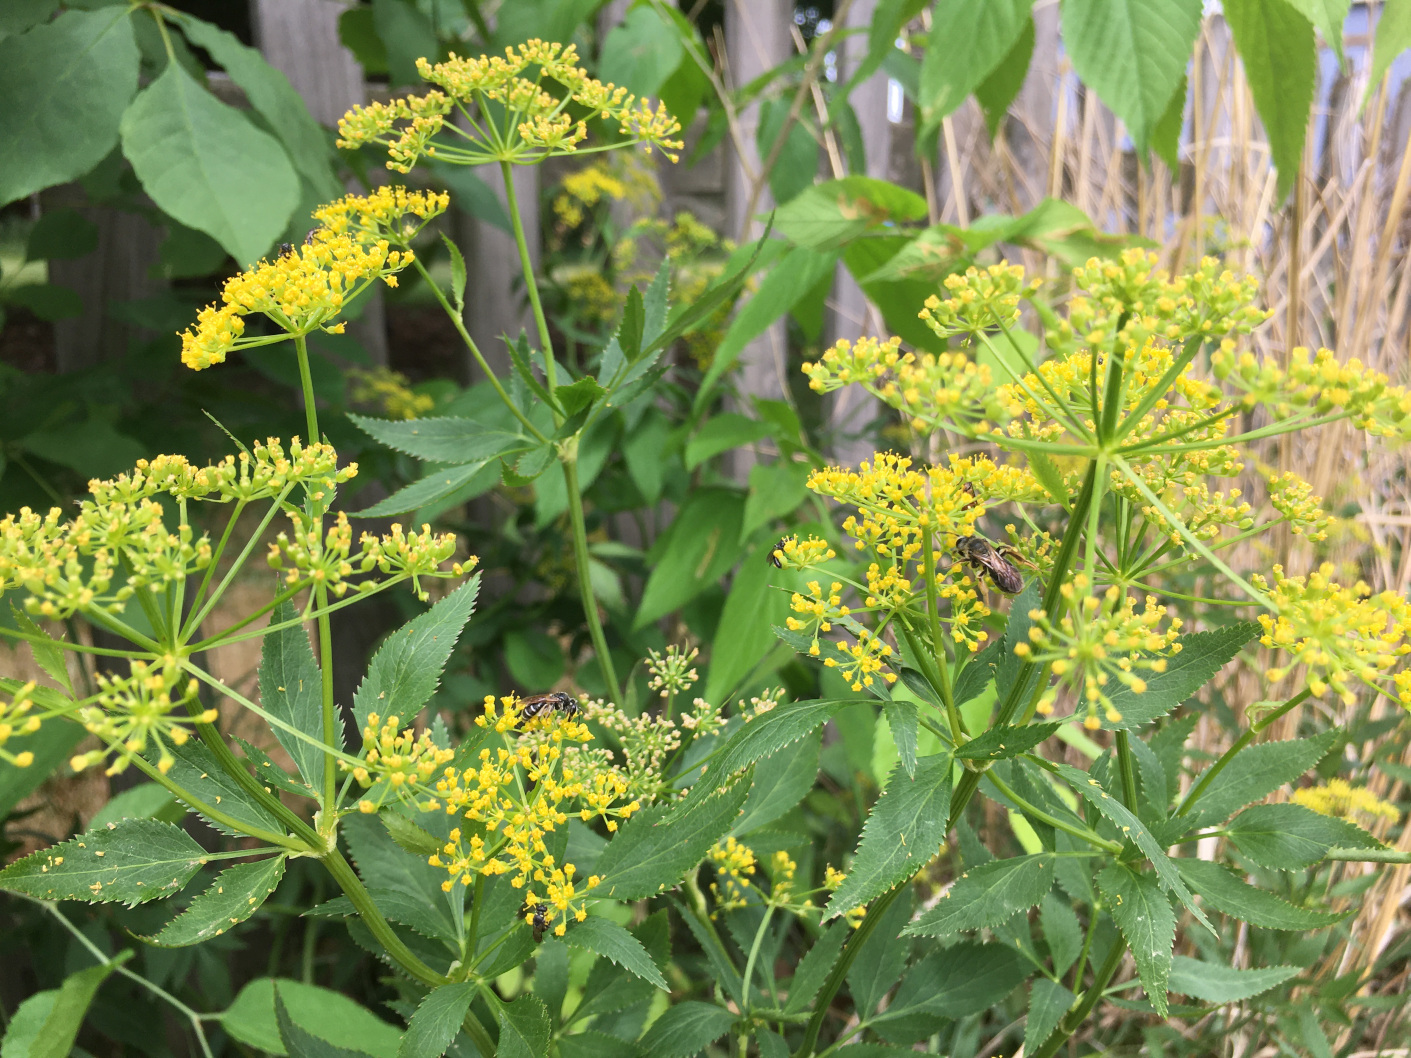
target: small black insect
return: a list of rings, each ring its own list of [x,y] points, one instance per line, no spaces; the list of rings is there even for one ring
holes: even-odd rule
[[[954,548],[960,560],[982,574],[987,574],[991,584],[1002,593],[1014,596],[1023,590],[1025,580],[1011,559],[1023,560],[1013,548],[1006,545],[997,547],[978,537],[968,536],[957,538]]]
[[[783,566],[780,555],[784,550],[786,544],[795,538],[793,535],[782,537],[775,546],[768,553],[767,560],[771,566],[782,569]]]
[[[579,711],[579,703],[574,697],[561,691],[529,696],[521,699],[520,717],[526,721],[539,716],[557,711],[561,712],[571,720]]]
[[[543,903],[536,903],[530,910],[531,925],[533,932],[533,938],[536,945],[540,943],[544,932],[548,925],[548,906]]]
[[[294,247],[288,242],[279,243],[277,255],[280,258],[290,255],[294,253]]]

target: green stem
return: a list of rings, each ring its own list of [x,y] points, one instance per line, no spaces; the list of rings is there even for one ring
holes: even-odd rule
[[[522,218],[519,210],[513,176],[513,165],[507,161],[502,161],[501,166],[508,210],[520,258],[521,268],[540,340],[547,388],[551,396],[556,388],[556,370],[550,332],[539,294]],[[561,424],[561,417],[555,408],[555,425]]]
[[[1075,1007],[1064,1016],[1059,1025],[1039,1049],[1034,1052],[1034,1058],[1051,1058],[1083,1023],[1103,994],[1108,982],[1118,969],[1126,950],[1120,939],[1114,938],[1112,947],[1103,965],[1096,973],[1092,984]]]
[[[397,936],[344,856],[335,848],[319,858],[357,910],[370,931],[393,959],[410,975],[421,982],[435,987],[448,983],[448,978],[432,969],[419,959]]]
[[[338,745],[337,717],[333,681],[333,653],[330,617],[325,611],[317,618],[317,630],[320,649],[322,713],[322,737],[326,746],[333,747]],[[327,749],[324,754],[324,786],[321,808],[325,825],[332,828],[337,800],[337,771],[334,753]],[[327,588],[321,585],[315,592],[316,605],[323,607],[327,601]]]
[[[1010,801],[1022,812],[1042,822],[1113,854],[1121,852],[1123,846],[1119,843],[1110,841],[1087,829],[1073,824],[1053,815],[1022,798],[992,771],[987,771],[983,774],[994,785],[1001,795]]]
[[[1277,708],[1254,723],[1221,755],[1213,765],[1204,772],[1176,811],[1177,816],[1186,814],[1206,791],[1216,777],[1234,758],[1238,753],[1251,743],[1257,735],[1275,721],[1312,696],[1311,691],[1306,688]]]
[[[1130,745],[1129,733],[1125,730],[1118,730],[1116,734],[1116,746],[1124,800],[1127,808],[1135,814],[1138,810],[1138,802],[1133,757]]]
[[[1358,862],[1370,862],[1404,864],[1411,864],[1411,852],[1393,848],[1372,849],[1356,848],[1338,848],[1329,849],[1324,858],[1328,860]]]
[[[496,1051],[496,1046],[481,1022],[472,1010],[468,1010],[462,1022],[462,1028],[471,1039],[481,1054],[482,1058],[494,1058]]]
[[[294,341],[306,413],[307,441],[310,445],[319,443],[321,439],[318,430],[317,414],[307,349],[306,336],[301,334],[294,337]]]
[[[770,920],[776,908],[771,904],[766,909],[763,917],[754,937],[748,955],[742,980],[741,1009],[748,1016],[750,1012],[749,1001],[749,993],[752,976],[759,951]]]
[[[565,459],[561,462],[566,485],[578,583],[584,615],[587,622],[599,669],[613,703],[620,705],[623,701],[623,695],[609,650],[592,586],[584,510],[578,481],[576,455],[571,459]]]
[[[804,1038],[799,1048],[795,1051],[794,1058],[809,1058],[814,1052],[821,1026],[834,997],[841,986],[854,960],[892,903],[909,888],[909,880],[901,883],[875,900],[858,927],[847,940],[840,955],[815,1002],[813,1013],[807,1025]]]

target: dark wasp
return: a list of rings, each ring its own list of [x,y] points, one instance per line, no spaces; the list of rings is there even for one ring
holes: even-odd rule
[[[527,721],[546,713],[561,712],[569,719],[573,719],[579,711],[579,703],[574,697],[565,692],[560,691],[529,696],[521,699],[520,718]]]
[[[986,574],[991,584],[1004,595],[1015,595],[1022,591],[1024,586],[1024,579],[1012,559],[1027,563],[1015,549],[1007,545],[996,546],[977,536],[963,536],[957,538],[953,549],[961,561],[980,573],[982,581]]]
[[[541,943],[543,934],[548,925],[548,906],[544,903],[540,902],[533,905],[530,915],[534,941],[536,945]]]

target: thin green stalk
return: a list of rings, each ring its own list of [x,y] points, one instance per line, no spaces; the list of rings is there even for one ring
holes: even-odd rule
[[[1411,852],[1393,848],[1374,849],[1337,847],[1329,849],[1325,855],[1326,860],[1358,862],[1370,862],[1404,864],[1411,864]]]
[[[482,1058],[494,1058],[496,1051],[496,1045],[472,1010],[468,1010],[462,1022],[462,1028],[471,1039],[481,1054]]]
[[[1093,983],[1083,994],[1078,1004],[1065,1015],[1058,1026],[1039,1049],[1035,1051],[1034,1058],[1051,1058],[1083,1023],[1103,994],[1108,982],[1116,972],[1126,951],[1121,939],[1114,939],[1111,949],[1102,967],[1096,972]]]
[[[556,387],[556,367],[554,359],[550,332],[539,294],[521,215],[519,210],[513,176],[513,165],[507,161],[501,161],[501,166],[508,210],[519,255],[526,289],[536,323],[544,361],[546,387],[551,395]],[[556,408],[554,412],[556,426],[561,423],[562,419]]]
[[[600,618],[592,583],[586,532],[586,524],[579,484],[576,457],[572,460],[565,460],[561,463],[565,479],[578,583],[584,613],[600,671],[613,703],[622,704],[623,696]]]
[[[1127,808],[1135,814],[1138,810],[1138,802],[1133,757],[1130,745],[1129,733],[1125,730],[1118,730],[1116,734],[1116,746],[1123,793],[1123,799]]]
[[[840,955],[816,1000],[813,1013],[807,1025],[802,1043],[794,1054],[794,1058],[809,1058],[814,1052],[823,1021],[854,960],[892,903],[909,888],[909,881],[905,881],[873,901],[861,923],[847,939]]]
[[[214,608],[235,577],[243,567],[253,549],[258,545],[266,529],[279,510],[285,498],[293,487],[290,483],[272,500],[269,508],[233,563],[211,594],[205,597],[199,609],[194,603],[203,598],[200,591],[193,601],[192,614],[187,621],[182,634],[183,641],[189,638]],[[214,568],[214,557],[210,568]]]
[[[1312,692],[1307,687],[1282,705],[1253,723],[1201,776],[1176,811],[1177,816],[1186,814],[1206,791],[1213,781],[1238,753],[1251,743],[1256,736],[1275,721],[1309,698]]]
[[[338,720],[334,698],[333,669],[333,649],[329,614],[325,612],[317,618],[317,627],[320,650],[322,714],[322,737],[326,746],[332,747],[337,745],[338,735]],[[325,826],[332,827],[337,803],[337,769],[333,752],[327,750],[324,754],[324,777],[321,807],[324,817]],[[327,588],[321,585],[315,592],[316,605],[325,605],[327,601]]]
[[[1015,804],[1024,814],[1032,816],[1040,821],[1113,854],[1121,852],[1122,848],[1121,844],[1103,838],[1088,829],[1072,824],[1032,804],[1020,796],[991,770],[983,774],[992,783],[1003,797]]]
[[[759,951],[775,908],[772,904],[767,907],[754,937],[748,954],[742,981],[742,989],[740,1007],[747,1017],[750,1013],[749,998],[749,993],[752,976]]]
[[[370,931],[393,959],[414,978],[433,987],[449,983],[449,979],[423,963],[397,936],[346,859],[337,849],[333,848],[319,858],[323,863],[360,915]]]
[[[306,335],[294,335],[294,342],[304,400],[308,435],[307,440],[310,445],[321,442],[321,437],[318,431],[317,414],[307,349]]]

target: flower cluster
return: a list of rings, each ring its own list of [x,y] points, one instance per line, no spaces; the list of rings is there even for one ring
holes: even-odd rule
[[[697,670],[690,665],[699,656],[699,648],[693,648],[688,652],[674,644],[668,646],[664,654],[654,650],[648,650],[649,659],[645,665],[650,676],[648,686],[650,690],[659,692],[661,698],[667,699],[687,691],[700,679]]]
[[[1180,652],[1179,632],[1182,622],[1150,596],[1139,614],[1135,600],[1111,585],[1100,598],[1092,593],[1089,578],[1081,572],[1060,589],[1068,609],[1061,619],[1054,621],[1042,610],[1030,611],[1029,642],[1015,644],[1015,654],[1039,663],[1048,662],[1060,682],[1047,688],[1037,707],[1042,715],[1052,714],[1059,687],[1067,684],[1079,695],[1086,709],[1085,727],[1099,729],[1103,719],[1117,724],[1122,718],[1111,702],[1109,691],[1113,679],[1137,695],[1146,691],[1146,683],[1136,671],[1164,672],[1168,656]],[[1160,628],[1163,619],[1169,620],[1165,631]]]
[[[1315,542],[1326,541],[1331,520],[1324,507],[1322,499],[1313,493],[1312,485],[1290,470],[1280,475],[1269,473],[1264,475],[1270,503],[1288,525],[1293,534]]]
[[[810,538],[800,541],[797,537],[789,536],[779,541],[769,554],[770,561],[779,568],[800,570],[813,568],[836,557],[836,553],[826,541],[818,538]]]
[[[344,324],[335,321],[348,303],[378,278],[395,287],[396,273],[412,262],[411,250],[392,250],[386,238],[372,238],[360,230],[336,231],[317,227],[298,248],[288,247],[272,261],[263,259],[248,270],[228,279],[221,293],[221,305],[211,305],[199,311],[196,328],[182,332],[182,363],[196,371],[223,362],[232,349],[266,345],[319,330],[340,334]],[[244,337],[246,315],[264,315],[284,334]]]
[[[1347,588],[1333,580],[1334,569],[1328,563],[1307,577],[1288,577],[1278,564],[1272,569],[1272,582],[1257,574],[1251,577],[1254,586],[1267,594],[1272,612],[1259,615],[1263,646],[1284,652],[1287,662],[1266,672],[1268,680],[1278,683],[1294,665],[1306,665],[1308,688],[1318,697],[1330,690],[1348,705],[1357,699],[1352,685],[1357,681],[1395,695],[1404,707],[1411,708],[1411,671],[1403,670],[1393,676],[1394,691],[1385,682],[1400,659],[1411,652],[1411,604],[1399,593],[1388,591],[1375,594],[1362,582]]]
[[[423,577],[443,578],[463,576],[474,568],[476,558],[453,563],[448,570],[441,567],[453,557],[458,543],[453,533],[433,533],[429,525],[423,525],[420,532],[405,532],[399,522],[392,525],[391,532],[378,537],[366,532],[360,535],[358,553],[352,553],[353,535],[346,514],[339,512],[331,525],[325,526],[302,510],[293,507],[287,511],[293,530],[280,532],[269,545],[267,563],[271,569],[283,572],[287,587],[306,584],[325,587],[340,597],[355,585],[347,579],[357,573],[366,574],[375,570],[385,576],[411,579],[418,596],[424,600],[429,597],[419,581]],[[356,583],[357,590],[370,590],[378,585],[375,579]]]
[[[748,891],[751,887],[751,879],[757,872],[757,860],[753,851],[731,835],[708,850],[707,858],[715,870],[716,880],[711,883],[710,890],[714,898],[715,910],[710,914],[713,919],[722,911],[729,911],[745,907],[748,902]]]
[[[426,787],[438,769],[454,760],[456,751],[437,745],[428,730],[418,736],[412,728],[402,729],[399,716],[391,715],[384,720],[377,712],[369,713],[364,730],[362,763],[356,767],[340,759],[339,764],[342,770],[351,772],[358,783],[365,789],[376,783],[384,783],[376,799],[366,798],[359,801],[359,809],[365,813],[376,812],[388,793],[401,797],[408,796],[417,786]]]
[[[944,339],[960,335],[973,337],[997,327],[1008,328],[1018,321],[1020,301],[1037,289],[1037,281],[1025,284],[1023,266],[1006,263],[1001,263],[982,269],[972,266],[963,274],[951,274],[942,281],[950,296],[944,299],[934,295],[927,299],[919,316],[933,332]]]
[[[388,168],[405,173],[423,156],[462,165],[507,160],[531,164],[546,158],[574,153],[587,136],[589,120],[615,124],[622,139],[612,146],[635,144],[662,149],[673,161],[681,147],[679,123],[660,104],[655,110],[623,89],[593,79],[579,65],[575,47],[533,40],[498,55],[465,58],[453,55],[445,62],[416,61],[420,77],[437,87],[421,97],[413,96],[353,108],[339,122],[339,148],[352,149],[375,142],[389,152]],[[466,130],[445,119],[456,109],[465,117]]]
[[[581,776],[565,750],[593,739],[587,727],[566,710],[543,709],[526,716],[523,703],[517,696],[487,697],[476,724],[501,736],[500,746],[481,748],[473,767],[447,767],[434,784],[434,794],[422,807],[443,809],[471,826],[453,828],[444,847],[428,861],[450,874],[442,886],[448,891],[458,882],[469,886],[477,876],[509,875],[513,886],[527,889],[525,904],[532,909],[542,905],[546,923],[559,920],[554,933],[562,935],[567,917],[584,918],[583,895],[597,884],[596,876],[588,878],[580,893],[572,863],[559,863],[547,847],[546,836],[575,816],[585,821],[600,817],[610,831],[639,808],[641,802],[627,799],[627,786],[621,777],[608,769]]]
[[[435,408],[435,401],[430,395],[413,392],[406,376],[387,367],[379,367],[371,370],[355,369],[349,371],[348,376],[351,383],[351,399],[356,403],[373,406],[390,418],[405,420],[416,419]]]
[[[835,892],[842,884],[846,877],[845,873],[830,865],[825,868],[825,888],[831,892]],[[866,905],[859,905],[844,912],[844,918],[852,929],[859,928],[866,914]]]
[[[32,696],[37,686],[34,681],[28,681],[14,690],[9,703],[0,702],[0,759],[16,767],[28,767],[34,761],[34,752],[26,750],[16,754],[4,748],[12,736],[34,734],[41,727],[41,717],[30,712],[34,704]]]
[[[865,627],[858,626],[856,633],[856,642],[840,641],[834,644],[843,657],[824,657],[823,662],[826,668],[836,668],[854,692],[861,692],[864,688],[874,686],[874,674],[880,674],[887,684],[896,682],[897,676],[894,672],[882,670],[888,665],[893,654],[893,648]]]
[[[406,248],[431,220],[445,212],[450,203],[449,194],[424,191],[408,191],[404,186],[384,185],[363,196],[352,194],[316,209],[312,215],[327,231],[338,235],[349,234],[364,243],[376,244],[382,242]]]
[[[1380,820],[1386,820],[1394,824],[1400,818],[1397,808],[1365,787],[1353,787],[1346,780],[1335,778],[1322,785],[1300,788],[1292,796],[1292,801],[1322,815],[1338,817],[1360,826],[1366,826]]]
[[[218,716],[216,709],[206,709],[194,715],[184,711],[180,718],[170,715],[174,710],[196,701],[198,684],[194,678],[184,677],[173,658],[159,665],[136,660],[131,663],[129,676],[123,677],[100,673],[96,677],[98,691],[93,704],[81,708],[76,715],[86,730],[100,739],[105,746],[74,756],[69,763],[76,772],[111,757],[115,758],[107,771],[108,775],[118,774],[127,768],[134,756],[147,753],[149,746],[157,751],[157,768],[165,774],[175,762],[167,744],[182,746],[191,735],[191,724],[212,724]]]
[[[675,721],[665,715],[645,713],[630,718],[619,708],[598,699],[587,703],[583,710],[584,720],[597,724],[618,742],[622,764],[616,764],[617,756],[611,749],[575,747],[568,750],[568,758],[575,770],[621,786],[626,795],[649,804],[667,791],[666,766],[682,745],[682,735]],[[719,710],[698,698],[690,714],[682,718],[682,725],[694,730],[697,735],[719,724]]]

